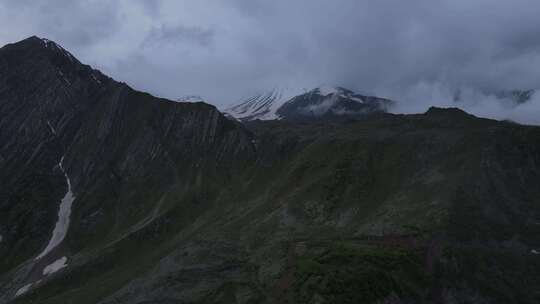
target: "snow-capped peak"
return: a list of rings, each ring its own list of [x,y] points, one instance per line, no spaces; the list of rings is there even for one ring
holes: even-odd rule
[[[76,62],[77,61],[73,55],[55,42],[45,38],[40,38],[46,48],[50,48],[59,51],[65,56],[72,62]]]
[[[365,96],[341,87],[333,86],[321,86],[311,90],[299,89],[286,89],[278,88],[266,93],[260,94],[247,98],[243,99],[237,104],[224,110],[225,114],[241,121],[262,120],[287,119],[291,117],[310,116],[320,116],[326,113],[330,112],[336,115],[351,115],[356,114],[361,115],[367,113],[378,111],[384,111],[386,106],[390,101],[384,99],[371,96]]]

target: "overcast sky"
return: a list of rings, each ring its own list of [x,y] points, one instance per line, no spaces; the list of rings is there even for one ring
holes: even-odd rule
[[[494,100],[494,92],[507,89],[540,89],[540,1],[532,0],[242,0],[0,0],[0,44],[17,41],[32,35],[49,38],[59,43],[81,60],[134,87],[162,97],[174,98],[186,95],[201,95],[214,104],[225,105],[258,91],[280,86],[311,88],[321,85],[337,85],[396,99],[401,102],[396,112],[421,112],[431,105],[451,105],[457,91],[461,91],[461,107],[480,115],[498,118],[508,118],[531,123],[540,123],[540,96],[536,96],[527,107],[512,107]]]

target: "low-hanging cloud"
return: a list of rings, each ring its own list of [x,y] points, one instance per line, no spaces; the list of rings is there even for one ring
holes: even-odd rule
[[[519,102],[509,94],[501,96],[500,92],[487,93],[471,87],[462,87],[457,90],[450,86],[440,83],[431,83],[421,82],[399,93],[394,92],[393,98],[398,101],[390,108],[390,112],[397,113],[419,113],[427,111],[431,106],[444,107],[458,107],[472,114],[482,117],[503,120],[508,120],[525,124],[540,125],[540,95],[538,90],[531,92],[530,97],[524,102]]]
[[[399,105],[392,110],[406,113],[424,111],[431,105],[458,106],[477,115],[540,125],[539,93],[528,102],[520,105],[512,104],[496,94],[504,90],[540,88],[540,3],[536,0],[496,1],[488,0],[416,0],[412,1],[392,0],[272,0],[196,0],[51,0],[2,0],[0,4],[0,44],[13,42],[34,34],[57,41],[81,59],[110,75],[139,89],[170,98],[194,94],[203,96],[216,105],[225,105],[234,102],[240,97],[279,86],[310,88],[324,84],[337,85],[396,99]]]

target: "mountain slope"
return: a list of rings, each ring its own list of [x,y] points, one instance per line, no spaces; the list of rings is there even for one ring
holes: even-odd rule
[[[34,37],[0,49],[0,108],[3,113],[10,113],[1,118],[0,140],[4,143],[0,152],[1,180],[4,185],[1,190],[1,233],[3,237],[0,249],[2,257],[0,268],[3,272],[23,263],[16,271],[17,277],[3,287],[44,280],[42,271],[46,265],[66,255],[70,264],[76,263],[73,255],[80,250],[120,239],[135,226],[158,216],[170,207],[168,194],[187,195],[208,178],[226,178],[232,163],[240,163],[254,152],[249,134],[225,118],[214,107],[204,104],[177,103],[159,99],[133,90],[124,84],[118,83],[81,64],[68,53],[52,42]],[[75,197],[71,223],[66,239],[41,259],[33,260],[47,244],[53,229],[59,204],[67,189],[65,176],[69,176]],[[179,190],[179,180],[189,181]],[[190,205],[189,212],[196,215],[197,209]],[[203,171],[208,173],[195,179]],[[207,195],[211,194],[212,189],[207,188]]]
[[[540,128],[476,118],[458,109],[432,109],[420,115],[368,115],[361,120],[291,119],[235,123],[205,103],[176,103],[138,92],[79,63],[59,47],[50,48],[49,42],[34,37],[0,49],[0,111],[7,114],[0,117],[0,175],[0,235],[0,303],[430,303],[538,303],[540,286],[540,224]],[[61,203],[71,192],[73,198],[66,239],[42,258],[35,260],[50,242]]]

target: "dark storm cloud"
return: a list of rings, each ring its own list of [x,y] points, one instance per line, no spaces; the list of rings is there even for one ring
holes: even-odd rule
[[[0,5],[0,43],[11,42],[35,34],[56,40],[83,60],[136,87],[167,98],[195,94],[205,96],[215,104],[227,104],[244,95],[277,86],[308,88],[323,84],[340,85],[356,90],[370,92],[400,100],[399,106],[393,111],[406,112],[424,111],[429,105],[455,106],[454,97],[459,90],[462,99],[457,105],[476,114],[499,118],[508,118],[531,123],[540,123],[540,95],[525,107],[511,107],[494,97],[497,91],[509,89],[540,89],[540,3],[536,0],[497,1],[489,0],[376,0],[323,0],[233,0],[227,1],[209,0],[189,1],[167,0],[151,1],[141,0],[29,1],[1,0]]]

